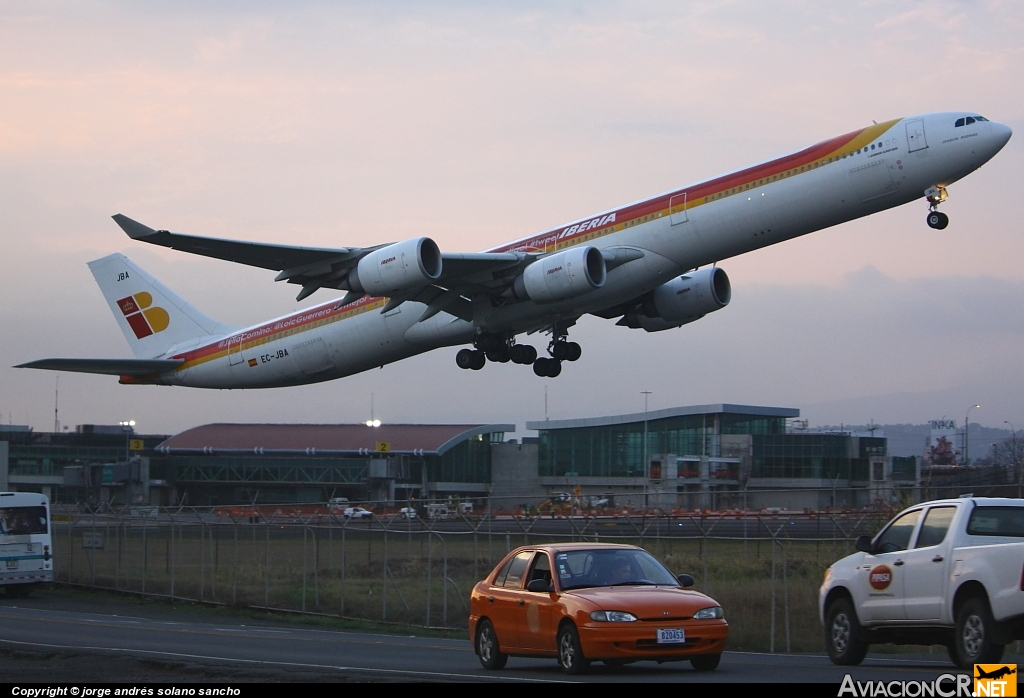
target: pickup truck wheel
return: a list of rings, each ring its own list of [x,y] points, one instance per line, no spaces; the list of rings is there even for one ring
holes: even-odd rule
[[[983,598],[972,598],[965,602],[958,613],[951,655],[954,661],[960,668],[969,669],[976,663],[998,663],[1003,655],[1004,645],[995,643],[993,639],[995,623],[988,604]]]
[[[869,644],[863,640],[863,632],[851,602],[848,598],[839,598],[831,603],[826,614],[825,631],[825,641],[827,653],[832,661],[838,665],[857,665],[862,662],[868,651]]]

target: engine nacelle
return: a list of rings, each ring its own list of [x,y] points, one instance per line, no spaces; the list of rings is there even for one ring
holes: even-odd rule
[[[656,317],[669,321],[692,321],[726,306],[731,301],[731,286],[727,274],[719,267],[710,267],[680,276],[658,287],[644,298],[643,304],[645,316]]]
[[[530,300],[541,303],[567,300],[604,286],[606,276],[606,267],[604,258],[597,247],[586,246],[567,250],[541,258],[529,265],[513,283],[512,295],[519,300]]]
[[[712,267],[685,274],[661,285],[643,297],[639,305],[627,311],[620,323],[632,328],[642,328],[649,333],[674,328],[699,319],[705,315],[725,307],[731,301],[731,285],[725,271],[719,267]]]
[[[376,250],[363,257],[349,274],[348,284],[353,291],[379,296],[391,296],[398,292],[410,290],[429,283],[439,278],[442,271],[442,260],[440,250],[434,241],[426,236],[400,242]]]

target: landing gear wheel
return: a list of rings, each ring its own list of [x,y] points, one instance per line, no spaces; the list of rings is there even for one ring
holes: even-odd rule
[[[557,341],[552,344],[550,352],[554,359],[560,361],[569,359],[570,350],[569,349],[569,343],[562,341]]]
[[[701,655],[693,657],[690,660],[691,664],[696,671],[712,671],[719,665],[721,658],[721,654],[714,654],[712,655]]]
[[[489,670],[499,670],[505,667],[509,655],[500,652],[499,644],[493,626],[490,621],[485,619],[481,623],[477,634],[476,645],[476,652],[483,667]]]
[[[509,352],[511,360],[515,363],[523,365],[532,364],[537,358],[537,351],[532,345],[515,344],[510,348]]]
[[[566,623],[559,631],[557,642],[558,654],[558,663],[566,674],[575,675],[584,673],[589,667],[590,662],[583,655],[577,629],[570,623]]]
[[[926,220],[930,228],[942,230],[946,228],[949,222],[948,216],[942,212],[936,211],[931,211],[928,215]]]
[[[869,644],[863,640],[863,632],[851,602],[848,598],[839,598],[831,603],[826,614],[825,627],[825,642],[827,653],[834,664],[841,665],[857,665],[862,662],[868,651]]]
[[[464,369],[470,369],[475,362],[475,354],[474,350],[466,349],[461,349],[456,355],[456,363],[459,368]]]
[[[507,346],[503,345],[486,352],[486,358],[491,361],[499,363],[507,363],[510,359],[509,350]]]
[[[479,370],[483,368],[486,362],[486,357],[483,351],[476,350],[472,352],[473,358],[473,362],[469,368],[473,370]]]
[[[987,601],[981,598],[970,598],[962,607],[957,615],[951,657],[961,669],[971,669],[975,663],[997,663],[1001,660],[1004,650],[1004,645],[995,643],[992,636],[995,629],[995,623]]]
[[[581,357],[582,351],[581,346],[575,342],[566,342],[567,353],[566,360],[571,361],[577,361]]]
[[[553,378],[558,376],[561,371],[561,364],[557,359],[543,358],[538,358],[533,364],[535,374],[542,377],[549,377]]]

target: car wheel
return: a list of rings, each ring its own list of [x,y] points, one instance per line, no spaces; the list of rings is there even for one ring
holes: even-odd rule
[[[558,651],[558,661],[564,672],[572,675],[584,673],[589,667],[590,662],[583,655],[577,629],[570,623],[566,623],[559,631],[557,643]]]
[[[825,642],[827,652],[832,662],[838,665],[857,665],[862,662],[868,650],[869,644],[863,640],[863,631],[857,619],[855,611],[850,600],[846,597],[837,599],[830,604],[826,616],[825,629]]]
[[[714,654],[712,655],[701,655],[693,657],[690,660],[691,664],[696,671],[711,671],[717,668],[721,659],[721,654]]]
[[[485,619],[481,623],[477,634],[476,651],[483,667],[489,670],[500,670],[507,664],[508,655],[501,652],[497,637],[491,622]]]
[[[976,663],[998,663],[1002,657],[1005,645],[995,643],[993,637],[995,625],[988,603],[983,598],[970,598],[961,608],[957,616],[953,646],[953,660],[960,668],[969,669]]]

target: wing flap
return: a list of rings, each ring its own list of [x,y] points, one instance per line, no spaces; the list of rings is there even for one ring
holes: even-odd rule
[[[29,368],[110,375],[140,377],[151,376],[169,372],[175,369],[183,363],[183,359],[158,360],[136,359],[84,359],[50,358],[30,362],[15,366],[15,368]]]

